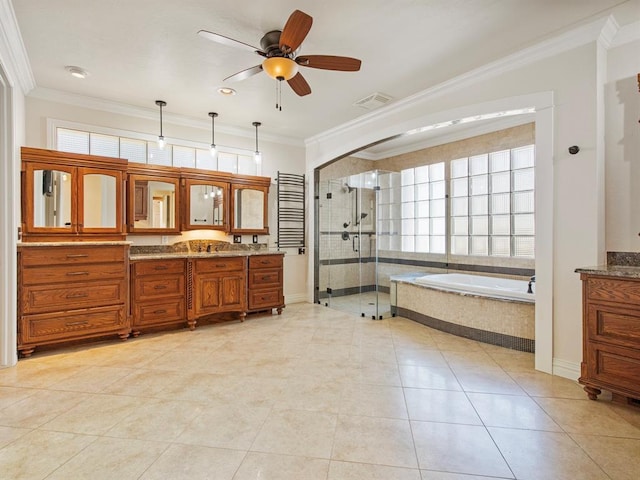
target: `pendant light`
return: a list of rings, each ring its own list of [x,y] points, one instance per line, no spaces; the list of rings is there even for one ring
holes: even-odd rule
[[[210,112],[207,114],[211,117],[212,121],[212,139],[210,148],[210,152],[212,157],[215,158],[217,157],[217,148],[215,144],[215,118],[219,115],[215,112]]]
[[[254,122],[251,124],[255,127],[256,133],[256,149],[254,153],[254,159],[257,165],[261,162],[262,156],[258,146],[258,127],[261,126],[261,122]]]
[[[155,103],[159,106],[160,110],[160,134],[158,138],[158,148],[162,150],[163,148],[164,150],[165,143],[165,139],[163,135],[163,133],[162,109],[166,106],[166,102],[162,100],[156,100]]]

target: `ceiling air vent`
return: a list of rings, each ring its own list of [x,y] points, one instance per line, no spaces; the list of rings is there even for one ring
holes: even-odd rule
[[[391,97],[378,92],[376,92],[356,102],[352,105],[363,108],[367,110],[372,110],[383,106],[393,99]]]

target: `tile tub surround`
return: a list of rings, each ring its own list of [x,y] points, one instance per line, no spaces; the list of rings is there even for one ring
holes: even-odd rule
[[[483,297],[470,294],[443,291],[415,284],[411,276],[396,277],[395,306],[399,314],[443,331],[485,342],[518,350],[533,352],[535,347],[535,304]]]
[[[576,382],[534,371],[534,355],[463,339],[400,317],[374,321],[311,304],[294,304],[280,316],[266,317],[260,321],[202,326],[194,332],[168,332],[122,343],[104,343],[61,350],[19,361],[16,367],[0,371],[0,470],[2,479],[43,478],[193,479],[246,480],[262,475],[265,480],[429,479],[520,478],[547,480],[633,480],[640,467],[640,409],[607,401],[590,402]],[[87,415],[88,407],[109,407],[109,415]],[[324,333],[339,330],[343,342],[338,344]]]

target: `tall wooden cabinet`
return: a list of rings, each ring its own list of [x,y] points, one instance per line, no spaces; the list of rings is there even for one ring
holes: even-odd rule
[[[581,366],[581,375],[579,379],[590,399],[595,400],[603,389],[628,398],[640,399],[640,278],[624,278],[617,276],[605,276],[581,273],[581,279],[583,283],[583,360]]]
[[[248,262],[248,305],[249,311],[258,311],[276,309],[279,315],[284,307],[283,282],[283,254],[273,254],[271,255],[258,255],[250,256]]]
[[[128,316],[128,244],[90,245],[79,244],[72,246],[21,246],[19,260],[18,350],[24,356],[29,356],[37,346],[114,334],[125,340],[131,331]]]

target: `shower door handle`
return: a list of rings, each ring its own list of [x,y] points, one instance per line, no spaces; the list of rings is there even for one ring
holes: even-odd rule
[[[352,248],[355,253],[359,252],[359,250],[357,246],[356,245],[356,240],[359,240],[359,236],[357,235],[353,235],[352,240]]]

